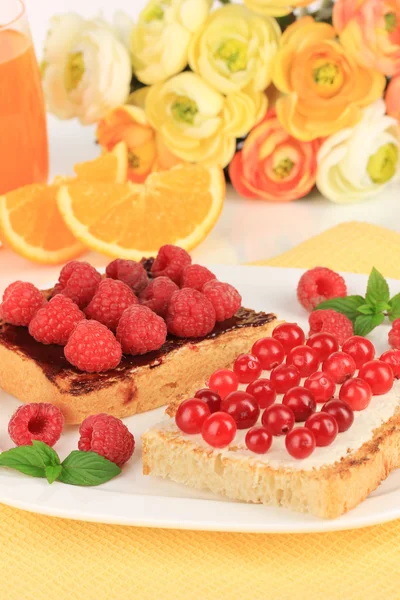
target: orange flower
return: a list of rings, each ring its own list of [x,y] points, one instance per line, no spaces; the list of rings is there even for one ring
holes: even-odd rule
[[[356,59],[362,65],[390,76],[400,72],[400,0],[338,0],[333,9],[333,24],[340,36],[340,40],[345,47]]]
[[[400,123],[400,74],[396,77],[392,78],[387,89],[385,99],[387,109],[387,113],[391,116],[395,117]]]
[[[111,111],[98,125],[97,132],[97,139],[100,145],[110,152],[119,141],[124,141],[128,148],[128,179],[137,183],[143,183],[149,174],[154,171],[167,170],[182,162],[166,148],[160,137],[150,125],[142,107],[137,105],[137,99],[134,93],[131,97],[131,101],[136,103],[120,106]]]
[[[255,199],[264,199],[276,202],[285,202],[294,200],[304,197],[314,185],[316,179],[317,167],[316,155],[321,143],[317,140],[309,142],[300,142],[285,131],[276,116],[276,111],[273,109],[268,111],[266,116],[250,133],[244,143],[243,149],[235,155],[229,169],[230,178],[235,189],[243,196]]]
[[[335,29],[326,23],[316,23],[310,15],[301,19],[287,28],[281,39],[281,47],[275,59],[273,82],[280,91],[286,95],[278,99],[276,106],[278,117],[285,129],[292,135],[300,140],[307,141],[330,135],[344,128],[352,126],[362,117],[362,107],[370,104],[382,96],[385,85],[385,78],[382,74],[360,66],[339,43],[335,38]]]

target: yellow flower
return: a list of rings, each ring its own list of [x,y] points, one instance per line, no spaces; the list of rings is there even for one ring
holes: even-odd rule
[[[131,76],[131,67],[128,51],[118,39],[112,28],[100,19],[86,20],[74,13],[56,16],[51,21],[51,26],[47,38],[44,51],[42,75],[44,92],[49,111],[62,119],[78,117],[83,125],[96,122],[103,117],[114,107],[124,102],[128,96]]]
[[[282,36],[281,47],[275,60],[273,81],[277,88],[286,95],[277,100],[276,107],[278,117],[285,129],[296,138],[305,141],[328,136],[344,128],[352,126],[359,121],[362,115],[362,108],[370,104],[382,96],[385,85],[385,79],[383,75],[359,65],[354,60],[335,38],[335,29],[326,23],[316,23],[312,17],[304,17],[289,27]]]
[[[161,134],[163,142],[173,154],[188,162],[198,162],[225,167],[233,157],[236,145],[236,138],[247,133],[258,117],[266,108],[266,96],[259,105],[251,95],[240,92],[225,97],[214,89],[197,74],[189,72],[184,72],[161,84],[157,84],[151,87],[146,97],[146,114],[151,125]]]
[[[204,23],[210,10],[211,0],[150,0],[140,14],[138,22],[133,28],[131,35],[130,46],[134,71],[139,80],[147,84],[154,84],[165,80],[183,70],[188,62],[188,52],[189,44],[194,35]]]
[[[217,10],[211,14],[203,27],[192,40],[189,50],[189,63],[192,70],[197,73],[217,90],[224,94],[240,91],[250,86],[257,92],[263,92],[271,81],[272,71],[272,61],[278,49],[279,39],[281,34],[280,29],[275,19],[256,15],[243,6],[235,5],[227,5]]]
[[[315,0],[244,0],[244,3],[248,8],[256,13],[268,16],[274,16],[278,17],[286,15],[292,12],[295,8],[304,7],[312,3]]]

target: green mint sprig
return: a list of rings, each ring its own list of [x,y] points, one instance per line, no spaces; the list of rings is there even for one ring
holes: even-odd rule
[[[31,446],[20,446],[0,453],[0,467],[8,467],[33,477],[46,478],[49,484],[58,481],[71,485],[86,486],[96,486],[106,482],[118,475],[121,471],[120,467],[105,458],[94,452],[72,451],[62,463],[57,453],[46,444],[40,441],[33,441]]]
[[[332,309],[345,315],[352,321],[355,335],[366,336],[376,327],[380,325],[384,320],[386,316],[392,321],[400,317],[400,294],[397,294],[390,299],[390,291],[387,281],[377,269],[373,267],[368,280],[367,288],[365,297],[354,295],[328,300],[319,304],[314,310],[325,309]]]

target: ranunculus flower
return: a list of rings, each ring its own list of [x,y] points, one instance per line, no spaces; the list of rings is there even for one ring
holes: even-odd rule
[[[183,70],[188,62],[188,50],[191,39],[204,23],[210,10],[212,0],[150,0],[145,8],[141,11],[138,22],[133,28],[131,35],[130,46],[134,71],[138,79],[146,84],[154,84],[165,80]]]
[[[387,89],[385,99],[387,109],[387,113],[392,116],[398,120],[400,125],[400,75],[392,78]]]
[[[333,24],[340,36],[340,40],[348,52],[354,56],[361,65],[377,70],[389,76],[400,73],[400,0],[338,0],[334,6],[333,13]]]
[[[400,139],[399,130],[395,119],[385,115],[385,102],[381,99],[365,109],[361,120],[355,127],[345,129],[328,138],[323,144],[318,155],[317,185],[321,193],[333,202],[342,203],[350,203],[359,201],[378,192],[387,184],[400,175]]]
[[[165,82],[151,87],[146,97],[146,115],[150,123],[161,135],[163,142],[173,154],[188,162],[197,162],[225,167],[233,157],[236,146],[236,138],[245,135],[266,109],[267,103],[266,95],[260,103],[249,94],[239,92],[230,94],[226,97],[214,89],[197,74],[189,72],[184,72]]]
[[[278,17],[287,15],[292,12],[295,8],[304,7],[312,3],[315,0],[244,0],[244,4],[251,10],[259,14]]]
[[[335,30],[327,23],[316,23],[312,17],[304,17],[287,28],[282,37],[280,50],[275,59],[273,81],[277,88],[286,95],[277,100],[276,107],[278,117],[286,130],[296,138],[306,141],[330,135],[346,127],[352,126],[361,118],[362,108],[373,102],[382,96],[386,81],[382,74],[358,65],[355,60],[335,38]]]
[[[236,154],[228,169],[233,186],[240,194],[246,197],[256,199],[264,199],[275,202],[285,202],[304,197],[311,189],[315,182],[317,170],[316,155],[321,143],[317,140],[309,142],[302,142],[289,135],[283,128],[277,118],[275,109],[270,109],[264,119],[250,132],[244,143],[243,149]]]
[[[213,12],[191,42],[189,50],[189,63],[192,70],[197,73],[217,90],[224,94],[228,94],[237,91],[244,90],[249,87],[260,93],[264,91],[271,81],[272,71],[272,61],[277,51],[281,32],[275,19],[256,15],[243,6],[235,5],[227,5]]]
[[[129,53],[110,26],[100,19],[86,20],[78,15],[70,13],[53,17],[45,46],[42,67],[43,88],[49,111],[62,119],[78,117],[82,124],[90,124],[98,121],[112,108],[125,102],[128,97],[131,77],[131,69]]]

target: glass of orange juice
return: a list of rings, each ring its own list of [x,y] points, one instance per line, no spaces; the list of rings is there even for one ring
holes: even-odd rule
[[[45,182],[48,176],[48,145],[45,107],[39,69],[35,54],[24,4],[21,0],[1,0],[0,5],[0,194],[30,183]]]

